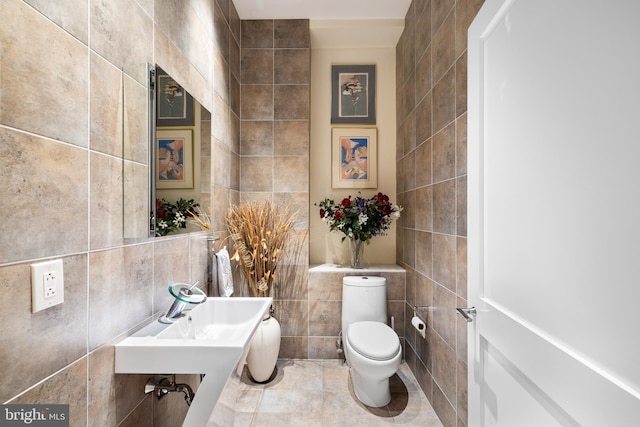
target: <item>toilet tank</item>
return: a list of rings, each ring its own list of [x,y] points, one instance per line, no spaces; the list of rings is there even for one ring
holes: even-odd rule
[[[386,324],[387,320],[386,303],[386,278],[377,276],[346,276],[343,278],[342,295],[342,333],[346,334],[348,325],[354,322],[369,320],[381,322]]]

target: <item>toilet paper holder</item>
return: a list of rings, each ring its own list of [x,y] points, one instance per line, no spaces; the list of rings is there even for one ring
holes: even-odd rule
[[[418,312],[425,312],[431,309],[431,307],[429,306],[414,306],[414,316],[416,316],[418,317],[426,323],[426,319],[423,318],[423,316],[418,315],[417,311]]]
[[[411,321],[412,326],[416,329],[423,339],[426,339],[426,321],[422,317],[417,314],[418,311],[426,311],[430,307],[422,306],[414,306],[414,315]]]

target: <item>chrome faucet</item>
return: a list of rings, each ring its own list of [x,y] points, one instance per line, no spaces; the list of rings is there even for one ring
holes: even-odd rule
[[[172,323],[184,315],[183,311],[187,304],[199,304],[205,302],[207,298],[206,294],[203,291],[196,287],[199,282],[198,280],[192,285],[181,283],[174,284],[168,287],[170,293],[175,299],[166,314],[158,320],[162,323]]]

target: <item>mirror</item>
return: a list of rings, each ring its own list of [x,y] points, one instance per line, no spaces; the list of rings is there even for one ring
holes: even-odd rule
[[[123,236],[126,241],[135,241],[149,236],[149,202],[150,198],[149,179],[149,136],[148,121],[149,111],[148,64],[144,63],[137,67],[133,67],[127,72],[122,69],[121,130],[123,166]]]
[[[157,66],[150,68],[149,122],[150,126],[150,165],[149,170],[150,206],[149,237],[162,236],[201,230],[198,226],[188,221],[192,211],[204,203],[202,188],[209,188],[200,184],[211,182],[209,164],[211,141],[211,114],[178,82],[161,68]]]

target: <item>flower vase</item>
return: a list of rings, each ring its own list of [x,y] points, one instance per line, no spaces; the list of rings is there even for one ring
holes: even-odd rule
[[[281,335],[281,330],[279,322],[268,312],[258,326],[254,336],[251,341],[249,350],[246,361],[251,378],[258,383],[264,383],[270,380],[275,369],[280,347]]]
[[[357,239],[350,239],[350,264],[351,268],[355,268],[359,269],[363,268],[363,253],[364,249],[365,241]]]

